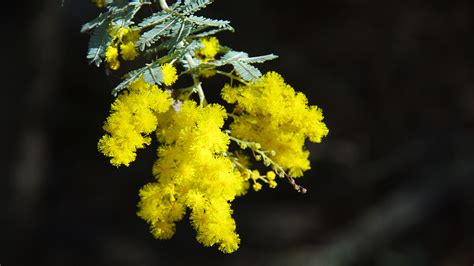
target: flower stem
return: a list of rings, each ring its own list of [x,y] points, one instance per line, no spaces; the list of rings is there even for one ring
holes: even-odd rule
[[[287,174],[283,168],[269,157],[268,156],[265,151],[264,151],[259,148],[260,144],[253,142],[245,141],[234,137],[229,134],[231,132],[228,132],[229,139],[235,142],[240,146],[243,148],[250,148],[254,154],[254,156],[256,152],[262,159],[265,163],[265,161],[269,163],[275,171],[276,173],[282,177],[285,177],[295,190],[303,194],[307,193],[307,189],[297,184],[293,177]]]
[[[201,82],[199,82],[198,78],[195,73],[194,75],[193,73],[193,80],[195,85],[195,89],[198,94],[200,102],[200,106],[205,106],[206,104],[206,100],[204,92],[201,85]],[[195,62],[191,56],[192,55],[186,54],[185,57],[190,67],[191,68],[195,66]]]
[[[160,7],[164,10],[167,11],[169,10],[169,7],[166,1],[167,0],[159,0]]]
[[[218,70],[216,70],[216,73],[227,77],[231,79],[232,80],[236,80],[241,83],[245,85],[249,85],[249,83],[235,75],[233,75],[233,74]]]

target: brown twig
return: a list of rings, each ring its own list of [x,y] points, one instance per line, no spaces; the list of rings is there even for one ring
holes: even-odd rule
[[[293,177],[292,177],[285,173],[285,176],[289,182],[293,187],[294,189],[300,193],[305,194],[307,191],[307,189],[297,184]]]

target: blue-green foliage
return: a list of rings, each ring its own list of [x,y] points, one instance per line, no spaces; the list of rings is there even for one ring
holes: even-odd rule
[[[221,66],[231,64],[240,77],[247,81],[252,81],[258,78],[262,75],[259,69],[251,64],[258,63],[262,63],[266,61],[275,59],[277,56],[272,54],[261,56],[253,57],[249,57],[247,53],[243,52],[236,51],[230,50],[220,58],[210,63],[216,66]]]
[[[91,36],[87,57],[90,63],[95,63],[98,67],[103,61],[105,51],[112,41],[109,31],[116,28],[133,26],[141,33],[136,45],[143,55],[153,56],[153,60],[143,67],[131,71],[124,76],[124,80],[114,88],[112,93],[116,95],[125,88],[135,79],[143,75],[146,81],[153,84],[161,84],[163,79],[160,64],[178,60],[187,72],[194,73],[205,68],[212,68],[227,65],[232,65],[236,73],[245,81],[253,81],[263,75],[253,64],[277,58],[274,54],[254,57],[249,57],[247,53],[234,51],[226,46],[221,49],[221,57],[201,65],[200,60],[195,57],[195,51],[203,46],[199,43],[200,38],[211,36],[223,31],[233,31],[229,21],[204,17],[194,14],[198,11],[211,4],[214,0],[182,0],[176,1],[169,7],[153,13],[138,23],[134,23],[134,18],[142,7],[158,7],[158,0],[140,0],[136,1],[116,0],[108,0],[105,12],[101,13],[98,17],[83,25],[81,32],[90,32]],[[197,63],[189,65],[189,59]]]
[[[106,48],[110,45],[112,38],[109,33],[109,29],[112,27],[125,27],[133,24],[132,20],[141,7],[142,3],[138,2],[130,2],[127,4],[122,3],[123,1],[112,2],[108,2],[108,11],[100,14],[98,17],[83,25],[80,32],[88,32],[92,31],[87,56],[89,63],[95,63],[98,67],[102,62]]]

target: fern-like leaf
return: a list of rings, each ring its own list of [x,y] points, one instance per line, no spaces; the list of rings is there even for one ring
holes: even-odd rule
[[[172,14],[168,13],[164,11],[159,12],[155,13],[138,24],[139,28],[143,28],[159,24],[167,20],[172,17]]]
[[[94,63],[98,66],[100,66],[105,51],[112,39],[107,30],[109,24],[105,22],[98,27],[94,30],[89,42],[89,47],[88,51],[87,58],[90,64]]]
[[[219,20],[207,18],[200,16],[189,15],[186,19],[191,22],[197,25],[202,25],[210,27],[216,27],[221,28],[228,27],[230,22],[226,20]]]
[[[204,8],[213,2],[213,0],[185,0],[183,5],[184,7],[182,11],[184,15],[194,14],[196,12]]]
[[[156,84],[160,85],[163,81],[163,76],[160,65],[156,63],[146,66],[146,69],[143,74],[144,81],[151,84]]]
[[[146,46],[150,46],[164,36],[169,36],[169,31],[178,20],[178,18],[174,18],[163,23],[155,26],[154,28],[142,34],[137,42],[137,46],[139,46],[142,51],[144,50]]]
[[[131,82],[138,78],[143,74],[146,69],[146,67],[142,67],[142,68],[135,70],[131,71],[124,76],[124,80],[115,87],[112,91],[112,95],[115,97],[117,96],[119,92],[128,87]]]
[[[259,78],[262,74],[259,69],[249,64],[243,62],[235,61],[232,64],[234,68],[239,75],[243,79],[247,81],[253,81]]]
[[[222,56],[220,60],[225,63],[231,62],[243,59],[244,58],[248,58],[248,54],[244,52],[234,51],[229,51],[229,52]]]
[[[235,62],[240,62],[248,64],[260,63],[277,58],[278,56],[271,54],[260,56],[253,57],[249,57],[247,53],[243,52],[235,51],[231,50],[225,54],[218,60],[211,62],[213,65],[220,66],[228,64],[231,64]]]
[[[133,23],[132,20],[137,12],[138,12],[142,5],[140,2],[130,2],[129,4],[121,8],[118,8],[114,10],[112,24],[117,27],[127,27]]]
[[[257,63],[263,63],[266,61],[272,60],[278,58],[278,56],[273,54],[270,54],[266,55],[253,57],[243,58],[239,60],[239,61],[252,64]]]
[[[112,95],[115,97],[123,90],[127,88],[130,84],[132,82],[137,79],[143,75],[144,81],[151,84],[161,84],[163,81],[163,76],[160,65],[162,62],[159,60],[151,63],[141,68],[131,71],[124,76],[124,80],[115,87],[112,91]]]
[[[92,20],[84,24],[81,28],[81,33],[89,32],[102,24],[106,21],[110,13],[107,11],[108,12],[101,13],[99,16]]]
[[[174,50],[175,50],[184,39],[188,37],[192,30],[193,26],[192,24],[187,22],[188,21],[181,21],[181,23],[175,27],[172,31],[172,38],[167,41],[167,45],[169,49]]]
[[[191,33],[193,35],[192,38],[201,38],[215,35],[216,34],[223,31],[229,31],[234,32],[234,28],[230,26],[229,26],[222,28],[216,28],[209,30],[205,30],[209,28],[208,26],[202,26],[193,30]]]
[[[107,6],[112,7],[121,8],[125,6],[130,3],[128,0],[106,0],[106,2]]]

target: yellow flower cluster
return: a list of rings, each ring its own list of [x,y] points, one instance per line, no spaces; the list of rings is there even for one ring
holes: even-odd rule
[[[152,168],[153,180],[140,189],[137,215],[145,221],[154,237],[160,239],[170,239],[175,234],[176,224],[188,213],[191,225],[196,230],[196,240],[206,246],[215,246],[224,253],[232,253],[239,248],[240,240],[233,217],[232,202],[249,190],[260,191],[265,186],[274,189],[277,185],[277,176],[286,178],[297,191],[305,193],[305,189],[299,186],[293,178],[302,176],[304,171],[310,169],[309,152],[303,148],[306,140],[318,142],[329,133],[319,107],[309,105],[306,96],[288,85],[279,74],[270,71],[254,82],[248,82],[249,75],[260,76],[260,72],[252,65],[276,57],[272,55],[248,58],[248,73],[237,65],[239,58],[230,56],[235,52],[230,47],[222,46],[215,36],[202,37],[205,30],[209,34],[232,29],[225,20],[220,23],[200,23],[207,18],[192,19],[192,1],[177,1],[172,11],[164,1],[159,1],[160,6],[166,14],[166,20],[145,18],[140,10],[151,1],[126,1],[119,5],[111,0],[90,0],[99,8],[107,8],[107,12],[83,26],[82,31],[92,31],[92,39],[87,58],[98,65],[103,62],[108,70],[118,70],[123,62],[134,60],[140,55],[136,44],[140,39],[140,28],[144,31],[142,39],[149,39],[149,34],[156,35],[150,42],[157,41],[153,46],[145,45],[142,50],[153,59],[143,67],[129,72],[113,92],[115,96],[120,92],[111,106],[110,113],[103,126],[105,132],[98,142],[98,150],[110,159],[112,166],[130,165],[136,158],[138,150],[150,145],[154,133],[158,141],[157,158]],[[232,114],[228,114],[224,107],[218,104],[208,104],[204,83],[201,78],[208,78],[215,75],[222,75],[230,79],[230,84],[225,85],[221,92],[222,99],[234,107]],[[250,158],[262,162],[267,169],[261,172],[251,165]],[[186,20],[196,29],[183,35],[180,28]],[[99,54],[95,53],[96,39],[101,39],[103,47]],[[180,77],[184,87],[173,86]],[[191,40],[199,40],[199,47],[192,45]],[[136,17],[143,18],[142,22],[135,21]],[[232,116],[232,123],[225,120]],[[236,143],[229,149],[231,141]],[[148,83],[153,78],[153,84]]]
[[[235,197],[244,193],[246,188],[244,180],[226,155],[230,138],[221,129],[227,115],[222,106],[216,104],[199,107],[194,101],[188,100],[183,102],[175,102],[174,107],[167,112],[158,115],[158,124],[157,137],[162,145],[158,149],[158,159],[152,169],[157,181],[146,185],[140,190],[139,216],[148,222],[155,237],[161,239],[168,239],[172,237],[175,231],[175,222],[182,219],[187,208],[191,210],[190,218],[193,226],[197,232],[197,240],[206,246],[219,245],[220,250],[227,253],[235,251],[238,247],[240,241],[232,215],[231,203]]]
[[[312,142],[320,142],[322,138],[328,134],[328,129],[322,121],[323,117],[321,109],[315,106],[308,106],[308,100],[303,93],[297,92],[289,85],[285,83],[283,78],[276,72],[268,72],[253,84],[232,87],[227,84],[221,92],[223,99],[229,103],[237,103],[236,111],[241,112],[241,115],[236,115],[230,127],[233,136],[245,140],[259,143],[264,150],[271,151],[271,158],[279,165],[289,172],[290,176],[297,177],[302,176],[304,171],[310,169],[309,152],[303,149],[306,137]]]
[[[277,184],[278,183],[274,180],[276,179],[276,175],[274,171],[268,171],[266,175],[261,175],[259,171],[257,170],[250,170],[250,168],[238,162],[238,166],[242,169],[238,169],[241,171],[243,179],[246,181],[252,181],[253,185],[252,186],[253,190],[257,192],[261,190],[263,186],[262,186],[261,182],[266,183],[267,183],[269,187],[273,189],[276,188]],[[246,186],[249,186],[249,183],[245,183]],[[235,159],[239,159],[238,157]],[[236,163],[235,160],[234,163]]]
[[[119,54],[120,49],[120,54],[123,60],[130,61],[135,59],[138,55],[135,45],[140,36],[139,31],[132,28],[124,27],[119,28],[114,28],[109,31],[109,33],[113,38],[112,42],[107,48],[105,52],[105,60],[108,64],[110,69],[116,70],[120,67]]]
[[[149,134],[155,131],[158,123],[156,114],[165,112],[170,108],[172,101],[169,93],[163,91],[155,85],[151,85],[145,82],[140,78],[131,83],[128,90],[121,93],[116,99],[111,107],[111,113],[104,124],[103,128],[107,133],[99,140],[98,149],[106,156],[111,157],[110,161],[112,165],[119,166],[123,164],[127,166],[135,159],[137,149],[149,144],[151,140]]]
[[[205,63],[209,61],[210,61],[214,60],[216,55],[219,53],[220,49],[219,40],[215,37],[210,37],[206,38],[202,38],[200,42],[203,47],[197,50],[196,52],[196,56]]]
[[[177,71],[177,69],[171,64],[168,63],[161,65],[161,69],[163,76],[163,82],[166,86],[170,86],[175,83],[178,78]]]
[[[201,60],[203,62],[201,63],[206,63],[215,59],[215,56],[219,53],[221,48],[219,42],[219,40],[215,37],[210,37],[206,38],[202,38],[200,41],[202,48],[198,49],[195,54],[197,58]],[[209,78],[215,75],[216,74],[215,67],[213,66],[208,66],[207,68],[202,70],[200,74],[200,76],[204,77],[205,78]]]

